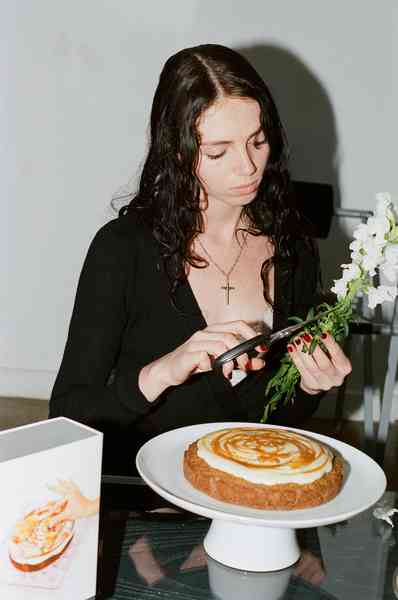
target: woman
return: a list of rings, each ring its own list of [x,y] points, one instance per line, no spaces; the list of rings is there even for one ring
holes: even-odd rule
[[[204,45],[179,51],[165,63],[153,101],[150,145],[137,194],[116,219],[103,227],[92,242],[80,278],[66,348],[50,402],[50,416],[65,415],[105,431],[105,469],[114,472],[133,465],[135,451],[144,440],[171,428],[204,422],[260,420],[264,405],[266,382],[286,348],[268,354],[265,369],[263,359],[241,356],[236,364],[225,364],[222,373],[212,371],[212,358],[257,333],[259,327],[284,327],[290,314],[304,314],[317,300],[319,275],[317,253],[309,241],[299,237],[300,225],[291,198],[284,134],[274,102],[264,82],[244,57],[220,45]],[[301,337],[289,349],[301,375],[294,405],[273,412],[273,422],[299,424],[317,408],[320,393],[342,382],[351,365],[337,343],[329,337],[324,340],[328,355],[318,348],[312,356],[300,351]]]

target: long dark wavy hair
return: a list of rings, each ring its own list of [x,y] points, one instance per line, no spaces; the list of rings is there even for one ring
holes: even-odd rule
[[[297,227],[298,215],[293,205],[287,162],[287,142],[277,109],[267,86],[252,66],[243,56],[229,48],[213,44],[206,44],[181,50],[167,60],[161,73],[153,101],[150,123],[150,142],[148,154],[143,167],[138,192],[128,205],[121,210],[122,214],[132,211],[137,212],[150,229],[159,244],[173,294],[180,283],[186,279],[187,265],[202,267],[208,265],[204,259],[196,255],[192,248],[194,237],[203,231],[203,218],[200,206],[200,184],[195,174],[199,156],[200,140],[197,128],[198,121],[203,112],[223,96],[250,98],[258,102],[262,127],[270,147],[270,155],[256,198],[242,209],[245,222],[250,223],[249,231],[255,235],[268,235],[274,245],[275,255],[263,263],[261,274],[264,286],[264,296],[269,301],[267,281],[267,274],[273,263],[291,255],[291,238]]]

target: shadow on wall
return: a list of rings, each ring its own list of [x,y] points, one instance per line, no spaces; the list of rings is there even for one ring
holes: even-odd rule
[[[274,98],[287,135],[290,149],[290,171],[293,180],[330,184],[333,188],[335,209],[341,206],[341,199],[338,155],[339,151],[335,114],[328,93],[317,75],[296,55],[287,49],[279,46],[264,44],[235,48],[239,52],[245,56],[256,69],[269,87]],[[341,272],[340,265],[349,261],[349,238],[345,229],[347,224],[333,219],[328,239],[319,240],[324,287],[329,290],[333,283],[333,279],[339,278]],[[357,355],[357,349],[354,344],[352,350],[353,374],[350,379],[351,402],[347,412],[355,411],[362,403],[361,389],[363,381],[362,357]]]
[[[333,107],[327,91],[320,80],[300,58],[285,48],[273,45],[264,44],[237,48],[253,65],[268,85],[274,98],[287,134],[290,150],[290,171],[293,180],[330,184],[333,188],[334,202],[335,209],[341,206],[340,181],[339,175],[337,127]],[[340,265],[349,260],[348,238],[342,223],[334,220],[327,240],[321,240],[320,245],[324,285],[327,290],[332,286],[333,280],[340,277]]]
[[[340,206],[340,189],[337,159],[338,144],[334,111],[327,92],[321,82],[300,58],[285,48],[271,45],[256,45],[254,46],[237,48],[253,65],[268,85],[277,105],[289,142],[291,159],[290,170],[293,179],[305,181],[331,184],[334,190],[335,206]]]

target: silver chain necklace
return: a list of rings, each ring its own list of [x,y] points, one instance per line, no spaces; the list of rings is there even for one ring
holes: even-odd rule
[[[220,288],[225,291],[226,304],[229,305],[230,295],[230,291],[235,290],[235,286],[230,286],[230,277],[233,271],[238,263],[240,259],[245,245],[246,245],[247,231],[237,256],[230,269],[226,271],[221,267],[218,264],[213,258],[201,242],[197,237],[197,241],[200,246],[210,261],[217,269],[217,270],[223,274],[226,280],[225,285]]]

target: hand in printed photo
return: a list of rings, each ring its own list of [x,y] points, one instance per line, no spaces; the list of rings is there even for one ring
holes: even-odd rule
[[[51,524],[53,526],[58,523],[70,520],[74,521],[78,519],[96,515],[99,511],[99,505],[100,501],[99,497],[92,500],[84,496],[81,492],[79,487],[71,480],[58,480],[58,484],[47,486],[50,490],[59,494],[67,501],[64,510],[52,519]]]

